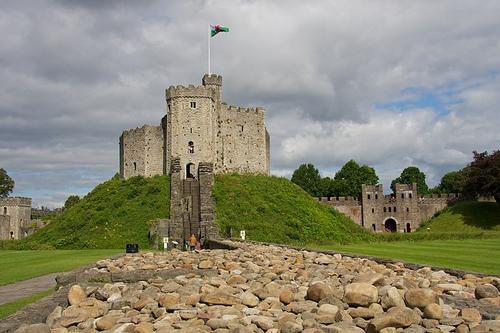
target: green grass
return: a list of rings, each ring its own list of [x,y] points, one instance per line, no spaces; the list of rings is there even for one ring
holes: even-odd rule
[[[53,288],[45,291],[16,300],[12,302],[0,305],[0,320],[14,313],[18,310],[47,296],[52,294],[54,292]]]
[[[460,202],[443,210],[435,217],[420,227],[418,232],[428,232],[427,227],[431,233],[464,233],[493,232],[500,233],[500,205],[492,202]]]
[[[170,187],[169,176],[157,176],[152,178],[134,177],[124,181],[115,177],[97,186],[76,204],[51,220],[49,225],[32,235],[20,241],[12,242],[3,242],[0,247],[6,249],[32,249],[43,248],[70,249],[93,248],[105,249],[114,248],[124,248],[126,243],[138,243],[141,248],[149,248],[148,231],[148,221],[158,218],[168,218],[170,206]]]
[[[413,242],[409,241],[397,242],[383,242],[364,244],[338,245],[320,245],[310,244],[308,247],[334,250],[356,254],[361,254],[393,259],[402,260],[408,262],[441,267],[445,267],[492,274],[500,274],[500,239],[469,239],[465,240],[442,240]]]
[[[92,263],[98,260],[124,251],[125,250],[111,250],[52,250],[30,251],[14,251],[4,250],[0,251],[0,285],[8,284],[51,273],[71,270],[80,266]]]
[[[302,244],[313,241],[321,241],[343,243],[351,241],[370,241],[374,236],[353,222],[343,214],[338,213],[329,207],[318,202],[299,187],[288,180],[283,178],[253,175],[233,175],[216,176],[214,190],[214,195],[216,202],[216,218],[223,235],[227,236],[227,230],[232,229],[232,237],[237,237],[240,230],[246,230],[248,239],[260,241],[289,244]]]

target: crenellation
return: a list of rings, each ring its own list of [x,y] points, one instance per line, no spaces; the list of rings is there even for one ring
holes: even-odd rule
[[[194,98],[192,97],[201,98],[208,98],[214,100],[214,91],[204,86],[196,86],[192,85],[186,86],[179,85],[175,87],[171,86],[166,90],[166,100],[168,101],[175,98]]]

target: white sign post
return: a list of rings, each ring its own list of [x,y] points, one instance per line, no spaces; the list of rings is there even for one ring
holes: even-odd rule
[[[240,236],[241,240],[242,240],[244,241],[246,237],[246,233],[245,230],[241,230],[240,232]]]
[[[169,237],[168,239],[168,237],[164,237],[163,240],[164,248],[164,252],[166,252],[168,248]]]

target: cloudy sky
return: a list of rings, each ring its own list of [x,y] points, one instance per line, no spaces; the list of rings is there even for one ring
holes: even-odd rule
[[[35,205],[58,206],[71,194],[85,194],[97,184],[113,176],[118,170],[118,138],[123,129],[158,123],[165,112],[164,89],[170,85],[199,83],[207,68],[207,27],[209,23],[222,23],[232,30],[212,40],[212,71],[224,76],[223,98],[230,104],[265,107],[272,144],[272,174],[288,177],[299,164],[312,161],[324,175],[333,175],[349,158],[373,166],[385,186],[407,166],[416,165],[426,172],[429,185],[435,186],[445,172],[460,168],[472,159],[472,150],[500,149],[500,2],[495,0],[445,1],[355,1],[248,1],[238,0],[216,1],[90,1],[43,1],[3,0],[0,16],[0,164],[17,183],[13,194],[33,197]]]

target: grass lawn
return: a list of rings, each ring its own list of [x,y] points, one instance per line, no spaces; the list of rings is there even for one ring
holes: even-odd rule
[[[48,290],[16,300],[12,302],[0,305],[0,320],[14,313],[18,310],[26,306],[39,300],[40,299],[53,293],[55,291],[52,289],[48,289]]]
[[[421,241],[382,242],[345,245],[311,245],[308,247],[335,250],[344,252],[369,255],[386,258],[397,259],[412,263],[416,263],[441,267],[445,267],[492,274],[500,274],[500,239],[467,239],[465,240],[443,240]]]
[[[4,285],[51,273],[71,270],[80,266],[92,263],[102,258],[122,252],[124,251],[115,249],[113,250],[52,250],[30,251],[16,251],[4,250],[0,251],[0,285]]]

